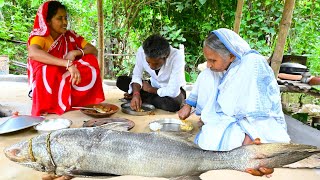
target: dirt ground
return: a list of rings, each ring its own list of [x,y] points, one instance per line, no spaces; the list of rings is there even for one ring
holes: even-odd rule
[[[3,152],[2,154],[4,148],[19,141],[31,138],[39,134],[32,127],[27,129],[8,134],[0,135],[0,180],[30,180],[41,179],[41,177],[44,173],[36,171],[30,168],[24,167],[7,159]],[[20,111],[20,114],[30,114],[31,100],[27,95],[28,89],[27,83],[23,82],[0,81],[0,104],[2,105],[11,107],[16,110]],[[120,109],[116,114],[112,115],[112,117],[121,117],[129,119],[135,122],[135,127],[130,131],[137,132],[149,132],[148,123],[154,120],[166,117],[178,118],[177,113],[172,113],[160,110],[155,110],[155,115],[139,116],[133,116],[122,113]],[[320,179],[320,169],[299,169],[277,168],[273,174],[271,180],[281,180],[285,179],[298,180],[305,179],[312,180],[316,180]],[[213,170],[203,174],[200,176],[203,180],[222,179],[253,180],[260,179],[266,179],[266,177],[255,177],[243,172],[228,170]],[[120,107],[122,102],[119,99],[123,97],[123,92],[122,92],[114,86],[104,85],[104,90],[106,98],[105,102],[114,104]],[[78,110],[65,113],[60,117],[69,119],[73,121],[72,128],[77,128],[82,126],[85,121],[92,119],[93,118],[83,114]],[[115,180],[127,180],[131,179],[144,180],[149,180],[164,179],[166,178],[155,178],[131,176],[121,176],[110,179]],[[195,128],[198,117],[193,115],[187,119],[192,121]],[[59,117],[56,115],[46,115],[47,119]],[[197,133],[198,129],[196,127],[193,131],[194,135]],[[87,178],[75,178],[75,180],[83,180]]]

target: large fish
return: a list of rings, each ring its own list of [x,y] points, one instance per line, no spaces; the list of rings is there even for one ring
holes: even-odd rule
[[[116,175],[133,175],[172,178],[186,176],[197,176],[206,171],[217,169],[228,169],[244,171],[248,168],[258,169],[260,166],[271,168],[281,167],[308,157],[315,153],[319,153],[320,149],[310,145],[288,144],[270,144],[248,145],[226,152],[205,151],[197,147],[191,143],[178,136],[162,133],[133,133],[125,131],[119,131],[96,127],[94,128],[81,128],[61,130],[56,131],[49,134],[42,134],[31,139],[13,145],[5,149],[5,155],[11,160],[40,171],[44,171],[61,175],[78,176],[115,174]]]

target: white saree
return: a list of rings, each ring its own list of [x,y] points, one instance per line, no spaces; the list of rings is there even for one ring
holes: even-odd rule
[[[206,78],[199,79],[198,86],[201,84],[206,87],[199,88],[199,91],[194,91],[193,95],[198,94],[197,101],[200,102],[198,106],[203,106],[201,113],[201,119],[204,123],[201,130],[196,137],[195,141],[201,148],[206,150],[227,151],[235,148],[241,146],[246,133],[252,139],[260,138],[262,143],[285,142],[289,142],[290,138],[287,132],[286,125],[281,105],[280,92],[272,70],[263,56],[252,50],[249,46],[242,38],[232,31],[227,29],[217,29],[219,30],[213,31],[227,48],[236,58],[231,64],[225,73],[207,71],[211,69],[206,69],[203,73]],[[201,89],[206,89],[207,96],[202,95]]]

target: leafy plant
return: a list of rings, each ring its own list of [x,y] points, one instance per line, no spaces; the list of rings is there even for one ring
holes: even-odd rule
[[[198,74],[197,65],[205,61],[202,52],[203,41],[209,32],[221,27],[232,29],[233,25],[237,2],[236,0],[227,1],[205,0],[177,0],[173,1],[163,0],[145,0],[141,1],[133,0],[112,1],[103,1],[105,49],[106,53],[125,54],[134,54],[143,41],[150,35],[154,33],[159,33],[166,37],[175,48],[184,43],[185,48],[186,66],[188,81],[194,82]],[[10,59],[25,62],[27,58],[26,42],[33,25],[33,22],[37,9],[44,0],[22,0],[8,1],[0,0],[0,55],[9,55]],[[243,14],[239,33],[250,45],[254,49],[258,50],[262,55],[271,56],[276,42],[283,10],[284,0],[275,1],[271,0],[246,0],[243,9]],[[320,50],[320,16],[316,13],[320,12],[320,3],[315,0],[298,0],[295,6],[291,27],[285,48],[285,54],[304,55],[308,57],[308,67],[313,75],[320,74],[320,62],[319,58]],[[96,42],[98,38],[97,20],[98,21],[96,1],[86,0],[76,2],[73,0],[61,0],[67,7],[69,14],[69,26],[88,41]],[[109,74],[105,74],[108,79],[123,74],[128,74],[135,62],[134,55],[129,58],[124,56],[115,58],[105,57]]]

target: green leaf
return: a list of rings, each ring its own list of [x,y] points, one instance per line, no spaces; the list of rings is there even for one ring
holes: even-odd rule
[[[307,123],[308,117],[308,113],[296,113],[292,115],[292,117],[304,123]]]
[[[315,85],[310,88],[317,90],[318,91],[320,91],[320,85]]]
[[[4,5],[4,0],[0,0],[0,7],[3,7]]]
[[[202,4],[201,5],[205,4],[207,0],[200,0],[198,1]]]
[[[187,72],[185,72],[185,78],[186,82],[191,82],[191,77],[189,73]]]

